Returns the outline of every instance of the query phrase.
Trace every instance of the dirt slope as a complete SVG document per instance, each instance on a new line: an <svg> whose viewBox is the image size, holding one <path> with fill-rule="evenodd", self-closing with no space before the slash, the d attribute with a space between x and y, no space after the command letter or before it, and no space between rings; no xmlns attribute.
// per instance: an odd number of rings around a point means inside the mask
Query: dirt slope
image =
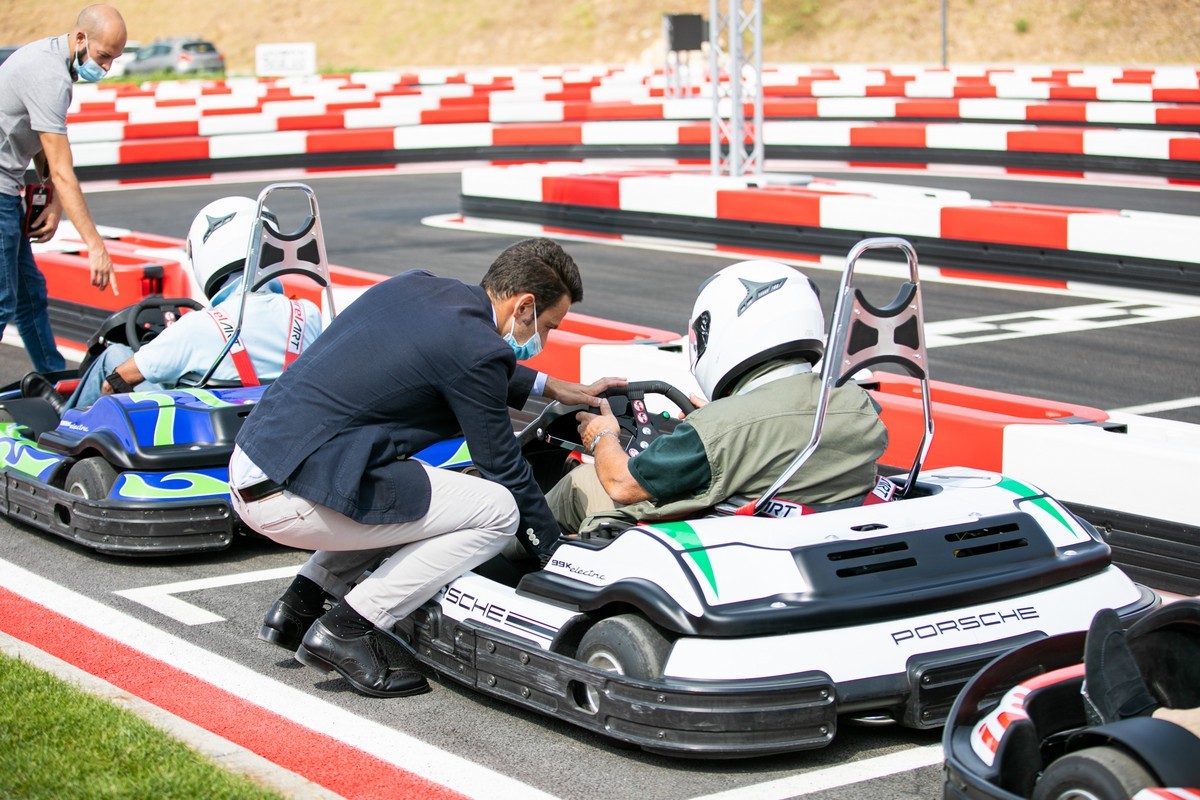
<svg viewBox="0 0 1200 800"><path fill-rule="evenodd" d="M599 64L662 63L661 18L662 13L709 13L708 2L693 0L361 0L337 2L305 0L237 0L228 3L191 0L117 0L129 24L130 38L147 42L157 36L196 33L212 39L225 52L231 71L251 71L256 42L316 41L322 70L440 65ZM950 63L1097 63L1127 65L1200 63L1200 0L948 0ZM939 63L941 58L941 0L764 0L764 58L777 62ZM69 29L82 3L57 0L0 0L0 44L17 44Z"/></svg>

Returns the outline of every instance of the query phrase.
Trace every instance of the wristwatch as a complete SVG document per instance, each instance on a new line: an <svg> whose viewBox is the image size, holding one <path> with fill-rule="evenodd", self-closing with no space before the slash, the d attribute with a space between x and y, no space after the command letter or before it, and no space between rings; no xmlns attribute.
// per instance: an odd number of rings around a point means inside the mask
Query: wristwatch
<svg viewBox="0 0 1200 800"><path fill-rule="evenodd" d="M105 377L105 380L115 393L129 393L134 391L134 388L114 370L114 371Z"/></svg>

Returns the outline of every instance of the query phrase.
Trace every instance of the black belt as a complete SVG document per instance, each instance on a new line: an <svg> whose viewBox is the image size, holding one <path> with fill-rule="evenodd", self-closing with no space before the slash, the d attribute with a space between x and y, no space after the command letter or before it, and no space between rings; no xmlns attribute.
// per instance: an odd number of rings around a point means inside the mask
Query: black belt
<svg viewBox="0 0 1200 800"><path fill-rule="evenodd" d="M241 488L234 488L243 501L248 503L258 501L275 495L281 493L285 490L284 486L269 479Z"/></svg>

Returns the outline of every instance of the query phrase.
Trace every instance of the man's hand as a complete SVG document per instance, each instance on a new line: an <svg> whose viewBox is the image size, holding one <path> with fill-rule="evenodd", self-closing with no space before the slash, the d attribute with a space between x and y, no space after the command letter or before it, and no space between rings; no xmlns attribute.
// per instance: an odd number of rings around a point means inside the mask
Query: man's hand
<svg viewBox="0 0 1200 800"><path fill-rule="evenodd" d="M88 254L91 270L91 284L102 290L108 286L112 276L113 267L111 258L102 240L97 239L94 244L88 243Z"/></svg>
<svg viewBox="0 0 1200 800"><path fill-rule="evenodd" d="M37 226L28 232L31 240L36 243L44 243L50 240L56 232L62 217L62 205L57 192L52 192L50 201L39 218Z"/></svg>
<svg viewBox="0 0 1200 800"><path fill-rule="evenodd" d="M600 406L601 400L599 396L609 389L626 386L628 382L625 378L611 377L602 378L588 385L565 382L552 377L548 376L543 394L551 400L555 400L566 405L586 405L594 407Z"/></svg>
<svg viewBox="0 0 1200 800"><path fill-rule="evenodd" d="M598 438L607 432L613 434L612 438L619 443L620 426L606 399L599 399L599 414L581 411L576 414L578 429L582 442L586 450L594 453Z"/></svg>
<svg viewBox="0 0 1200 800"><path fill-rule="evenodd" d="M700 409L709 403L707 399L690 392L689 399L696 410ZM679 419L686 419L686 414L681 411L679 415Z"/></svg>

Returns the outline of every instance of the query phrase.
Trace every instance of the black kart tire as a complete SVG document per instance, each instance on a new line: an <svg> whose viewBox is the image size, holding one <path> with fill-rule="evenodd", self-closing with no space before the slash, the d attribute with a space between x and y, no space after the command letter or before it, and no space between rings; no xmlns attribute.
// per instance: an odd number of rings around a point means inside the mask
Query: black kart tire
<svg viewBox="0 0 1200 800"><path fill-rule="evenodd" d="M117 473L113 466L101 457L90 457L77 462L68 473L64 487L71 494L95 501L105 499L116 481Z"/></svg>
<svg viewBox="0 0 1200 800"><path fill-rule="evenodd" d="M661 631L648 620L636 614L626 614L602 620L587 631L580 642L578 660L595 667L636 679L656 680L661 678L671 644Z"/></svg>
<svg viewBox="0 0 1200 800"><path fill-rule="evenodd" d="M1128 800L1143 789L1157 785L1156 779L1138 760L1124 751L1113 747L1094 747L1072 753L1056 760L1045 770L1034 789L1032 800Z"/></svg>

